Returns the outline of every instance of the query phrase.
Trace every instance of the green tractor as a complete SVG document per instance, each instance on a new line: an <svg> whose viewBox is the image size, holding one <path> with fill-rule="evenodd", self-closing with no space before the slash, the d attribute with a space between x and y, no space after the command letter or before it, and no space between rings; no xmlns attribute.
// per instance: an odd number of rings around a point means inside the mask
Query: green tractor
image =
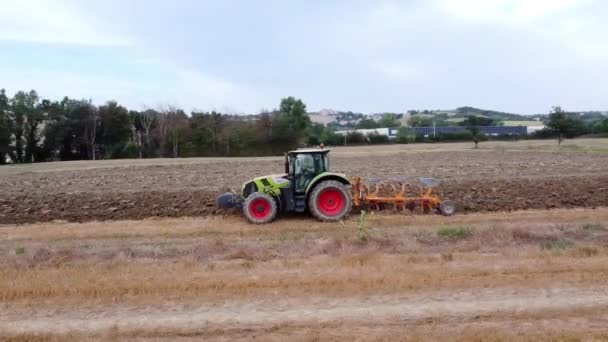
<svg viewBox="0 0 608 342"><path fill-rule="evenodd" d="M243 185L241 194L227 193L220 196L217 201L220 208L229 208L240 207L249 221L255 224L262 224L272 222L279 213L295 212L299 213L308 211L316 218L323 221L334 221L341 220L349 214L353 205L351 190L351 184L344 174L334 173L329 171L328 149L303 149L288 152L285 156L285 174L262 176L249 181Z"/></svg>

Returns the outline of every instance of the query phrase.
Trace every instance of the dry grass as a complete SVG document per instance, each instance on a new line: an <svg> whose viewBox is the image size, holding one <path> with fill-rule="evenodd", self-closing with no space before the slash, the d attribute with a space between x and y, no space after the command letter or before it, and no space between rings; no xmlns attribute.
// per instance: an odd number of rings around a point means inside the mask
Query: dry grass
<svg viewBox="0 0 608 342"><path fill-rule="evenodd" d="M0 228L0 303L0 321L30 324L59 315L68 323L82 310L93 312L130 312L145 315L150 307L161 307L163 312L178 312L187 307L212 307L229 303L247 308L257 301L268 303L291 301L306 303L312 300L320 302L362 301L373 296L387 296L393 298L429 298L439 293L463 292L510 293L553 288L600 289L608 282L608 231L595 228L597 222L608 222L608 208L600 209L537 211L511 213L458 215L453 217L378 215L368 215L369 241L363 245L357 239L357 220L352 219L344 223L324 223L298 218L289 218L267 226L249 225L239 218L192 218L133 221L35 224ZM437 313L432 315L432 323L383 319L378 322L329 320L315 322L273 321L250 327L195 324L189 327L153 329L133 326L95 331L54 331L53 325L38 327L39 333L13 331L10 335L0 333L0 338L13 338L18 341L34 340L129 339L246 339L253 333L262 338L280 340L292 335L303 340L311 336L345 338L375 337L382 341L408 332L412 339L437 339L456 336L464 340L526 340L547 334L556 337L603 337L592 323L583 323L580 329L557 330L545 325L542 332L523 329L521 334L513 334L509 327L554 319L559 326L569 320L597 318L596 307L585 311L575 305L562 313L525 311L496 313L478 318ZM23 317L32 317L32 323L22 323Z"/></svg>
<svg viewBox="0 0 608 342"><path fill-rule="evenodd" d="M62 240L112 239L119 240L138 238L162 239L177 238L191 238L234 237L266 239L276 238L297 240L310 233L317 233L321 236L328 237L349 228L356 228L357 217L353 216L347 220L345 225L340 223L324 223L303 217L286 217L267 225L259 226L248 224L243 218L231 216L223 217L212 216L203 218L168 218L158 219L154 218L141 220L74 223L56 222L20 225L0 225L0 241L37 241L54 242ZM605 229L587 229L604 226L600 222L608 222L608 207L606 208L586 209L531 210L512 212L501 212L488 214L478 213L448 217L437 215L397 215L378 213L369 213L366 218L367 226L385 231L397 228L403 230L431 230L444 226L471 226L482 229L487 229L499 225L515 228L519 226L526 230L536 231L539 226L566 226L579 227L583 230L601 231Z"/></svg>
<svg viewBox="0 0 608 342"><path fill-rule="evenodd" d="M0 282L0 299L4 302L28 300L32 303L42 300L49 302L111 302L116 300L143 303L155 302L159 298L205 302L241 298L311 296L350 296L406 293L419 291L508 286L514 288L543 287L559 282L561 286L577 286L605 284L608 279L608 253L604 250L601 255L574 258L570 255L556 255L530 251L525 256L507 255L486 256L477 254L454 254L452 262L446 263L440 255L420 260L412 259L410 255L360 255L291 260L287 264L279 260L266 262L243 259L213 264L214 266L178 262L166 263L116 263L105 265L90 264L56 267L41 267L30 269L3 269L0 274L5 281Z"/></svg>
<svg viewBox="0 0 608 342"><path fill-rule="evenodd" d="M548 310L541 312L522 312L517 314L500 312L490 314L457 318L436 316L415 320L404 320L395 318L378 321L365 321L289 322L271 323L260 325L237 325L233 324L215 325L211 324L201 328L180 328L132 329L115 326L107 330L96 332L42 333L26 333L5 335L6 341L41 341L45 342L95 340L111 341L115 339L169 341L196 341L200 340L229 341L251 340L254 335L256 339L267 341L312 341L325 340L336 341L340 340L367 341L428 341L447 340L470 341L537 341L541 340L560 341L604 341L608 339L608 334L601 324L607 319L606 307L598 306L571 310ZM589 317L595 317L592 321L595 326L581 331L576 325L587 321Z"/></svg>
<svg viewBox="0 0 608 342"><path fill-rule="evenodd" d="M544 212L525 212L512 215L498 214L456 216L451 218L429 217L369 216L370 241L363 245L357 240L356 220L344 224L325 224L292 218L289 225L254 226L242 223L239 219L222 220L218 218L155 220L76 224L40 224L4 229L0 250L4 256L0 269L0 297L3 301L72 300L98 301L116 300L153 301L159 297L208 301L213 299L258 296L294 296L313 295L346 296L396 293L434 289L503 286L544 286L559 279L562 283L577 286L584 283L595 284L607 280L608 272L604 266L608 258L608 232L581 228L580 220L588 218L592 212L595 219L607 216L608 210L561 210L552 212L550 221Z"/></svg>

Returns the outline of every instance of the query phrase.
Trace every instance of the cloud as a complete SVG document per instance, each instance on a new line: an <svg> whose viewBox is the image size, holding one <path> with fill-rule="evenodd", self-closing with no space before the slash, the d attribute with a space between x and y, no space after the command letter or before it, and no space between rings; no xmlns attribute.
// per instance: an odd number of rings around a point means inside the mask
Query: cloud
<svg viewBox="0 0 608 342"><path fill-rule="evenodd" d="M329 107L372 111L397 110L405 105L415 108L440 107L448 108L465 104L478 105L521 111L543 110L557 103L577 103L580 108L594 102L600 108L606 101L601 92L605 92L601 77L608 68L608 26L603 15L608 7L606 2L595 0L393 0L285 4L280 6L190 0L162 1L0 0L0 43L9 53L0 56L1 86L39 89L42 96L86 96L100 102L113 98L136 109L141 105L173 104L187 110L193 108L254 112L264 107L272 108L283 95L301 96L311 108ZM22 70L21 76L7 77L14 70ZM7 40L26 43L5 44ZM228 16L233 24L224 25Z"/></svg>
<svg viewBox="0 0 608 342"><path fill-rule="evenodd" d="M374 72L380 75L385 79L392 81L405 82L419 82L419 81L432 78L431 73L423 67L412 63L397 61L381 61L377 62L370 63L370 69Z"/></svg>
<svg viewBox="0 0 608 342"><path fill-rule="evenodd" d="M73 98L93 99L98 104L110 100L115 100L132 105L138 105L146 101L146 95L154 91L154 86L132 80L117 77L86 73L64 71L36 70L0 70L7 85L7 91L12 92L34 89L44 98L58 100L66 96Z"/></svg>
<svg viewBox="0 0 608 342"><path fill-rule="evenodd" d="M21 42L77 45L103 47L114 46L126 46L131 44L128 39L111 32L111 28L106 27L97 21L97 19L84 11L70 6L65 2L45 0L4 0L1 5L0 14L0 40Z"/></svg>
<svg viewBox="0 0 608 342"><path fill-rule="evenodd" d="M234 113L253 112L263 107L267 98L260 88L255 89L247 85L233 82L207 74L199 70L177 67L176 66L175 71L178 87L169 95L184 105L194 108L205 110L217 110Z"/></svg>
<svg viewBox="0 0 608 342"><path fill-rule="evenodd" d="M500 27L530 35L566 49L580 60L585 61L596 61L608 57L608 43L605 38L608 33L603 18L598 15L601 4L596 0L447 0L436 0L435 5L439 12L458 23L473 25L479 24L491 27Z"/></svg>
<svg viewBox="0 0 608 342"><path fill-rule="evenodd" d="M182 68L157 59L148 59L144 63L156 63L149 72L162 74L162 77L155 76L153 80L132 78L127 75L104 75L92 72L76 72L65 70L46 70L35 68L26 70L0 68L3 84L8 85L7 90L10 94L20 90L36 89L42 97L57 100L64 97L92 99L95 103L100 104L112 99L133 109L171 105L188 110L217 110L228 113L254 112L265 106L264 100L268 98L261 89L257 89L210 76L198 70Z"/></svg>
<svg viewBox="0 0 608 342"><path fill-rule="evenodd" d="M134 63L143 66L149 70L154 70L163 74L164 83L158 85L157 95L154 105L161 105L170 104L190 110L216 110L228 113L235 113L254 112L266 106L264 101L269 99L266 88L260 86L256 87L240 82L236 82L212 75L202 70L196 68L183 66L166 58L154 57L138 58Z"/></svg>
<svg viewBox="0 0 608 342"><path fill-rule="evenodd" d="M182 66L180 61L158 56L142 41L124 33L130 30L125 25L116 25L115 17L110 17L107 11L79 1L61 0L3 0L0 9L0 42L32 43L48 45L34 47L53 56L53 63L45 63L44 59L27 61L27 65L18 62L0 69L3 86L15 90L35 88L42 96L57 99L67 95L71 97L89 97L98 102L114 99L135 108L146 105L173 104L188 108L200 107L217 109L254 110L263 106L257 99L260 90L210 75L204 70ZM71 51L78 51L91 57L91 64L104 63L104 68L93 67L81 68L79 63L71 63ZM112 58L102 59L91 48L107 48L111 51L116 51ZM24 53L19 44L12 53ZM129 25L132 31L138 26ZM123 14L116 17L129 18Z"/></svg>
<svg viewBox="0 0 608 342"><path fill-rule="evenodd" d="M505 24L513 26L532 23L539 20L561 14L570 12L593 4L594 0L536 0L532 1L526 0L438 0L436 4L440 10L451 16L464 20Z"/></svg>

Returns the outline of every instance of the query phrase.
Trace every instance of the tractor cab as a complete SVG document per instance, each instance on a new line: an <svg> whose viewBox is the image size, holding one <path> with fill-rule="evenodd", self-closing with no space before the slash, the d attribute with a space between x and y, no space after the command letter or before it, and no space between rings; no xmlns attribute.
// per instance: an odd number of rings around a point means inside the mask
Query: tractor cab
<svg viewBox="0 0 608 342"><path fill-rule="evenodd" d="M293 193L300 194L305 193L308 186L315 177L326 172L329 172L329 160L328 156L329 150L323 149L305 149L301 150L289 151L285 156L285 171L292 184Z"/></svg>

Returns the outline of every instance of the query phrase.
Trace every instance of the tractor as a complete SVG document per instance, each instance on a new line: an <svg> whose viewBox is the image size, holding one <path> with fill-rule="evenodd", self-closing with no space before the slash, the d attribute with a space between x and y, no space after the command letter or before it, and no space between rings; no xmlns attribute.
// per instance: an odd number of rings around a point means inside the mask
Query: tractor
<svg viewBox="0 0 608 342"><path fill-rule="evenodd" d="M250 222L257 224L268 223L275 219L279 212L295 212L300 213L308 211L319 220L328 221L340 220L347 216L352 207L352 200L350 183L344 174L329 172L329 166L328 149L302 149L288 152L285 156L285 174L273 175L258 177L244 184L242 188L242 197L234 193L226 193L218 198L218 205L223 208L238 207L242 206L244 214Z"/></svg>
<svg viewBox="0 0 608 342"><path fill-rule="evenodd" d="M323 221L338 221L346 217L354 206L361 208L366 207L375 207L379 209L381 205L391 205L396 209L411 209L417 206L423 208L426 213L435 208L444 215L451 215L454 211L454 204L449 201L443 201L434 193L432 187L439 182L425 177L420 179L427 185L425 190L421 189L419 196L409 198L406 194L406 183L401 183L401 190L393 184L389 188L394 190L392 195L383 194L383 183L375 182L375 188L365 184L360 177L354 177L352 184L344 174L330 172L328 154L331 150L314 148L290 151L285 154L285 173L254 178L244 184L239 195L234 191L218 196L217 205L222 209L240 208L251 223L262 224L272 222L279 213L295 212L299 213L308 212L317 219Z"/></svg>

